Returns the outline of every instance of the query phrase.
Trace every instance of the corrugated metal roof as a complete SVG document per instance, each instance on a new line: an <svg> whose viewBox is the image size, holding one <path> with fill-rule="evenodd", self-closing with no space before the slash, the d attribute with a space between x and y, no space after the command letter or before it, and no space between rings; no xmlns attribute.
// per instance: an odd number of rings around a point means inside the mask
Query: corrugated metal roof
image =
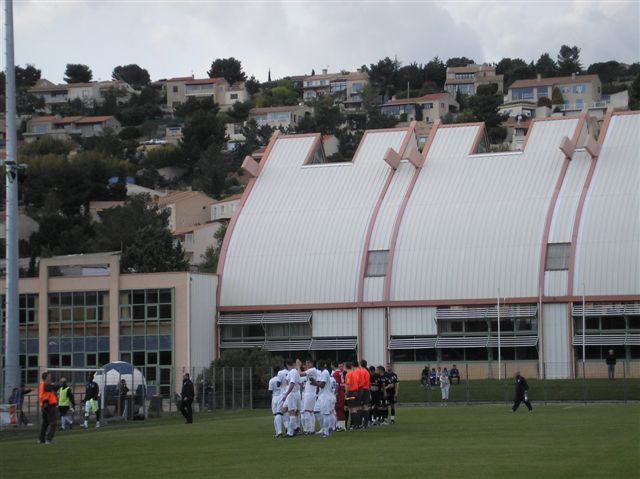
<svg viewBox="0 0 640 479"><path fill-rule="evenodd" d="M356 302L359 269L367 226L377 200L389 172L389 167L383 159L387 147L399 150L408 131L402 130L372 131L366 134L352 163L303 166L303 162L314 146L318 137L310 136L281 137L277 140L238 218L228 249L221 289L221 306L264 304L290 304Z"/></svg>
<svg viewBox="0 0 640 479"><path fill-rule="evenodd" d="M559 194L553 215L549 233L549 243L571 243L573 226L581 192L587 176L591 162L591 156L585 151L577 151L569 164L565 178Z"/></svg>
<svg viewBox="0 0 640 479"><path fill-rule="evenodd" d="M576 258L574 280L574 294L582 294L585 285L585 294L610 294L614 295L635 294L640 293L640 205L639 196L640 174L640 113L612 117L585 201L576 247Z"/></svg>
<svg viewBox="0 0 640 479"><path fill-rule="evenodd" d="M564 158L558 147L563 136L571 136L577 125L577 118L534 123L525 151L521 154L468 155L480 126L462 126L438 130L407 207L397 241L391 284L391 300L467 299L495 297L498 293L507 297L538 297L538 265L546 214Z"/></svg>

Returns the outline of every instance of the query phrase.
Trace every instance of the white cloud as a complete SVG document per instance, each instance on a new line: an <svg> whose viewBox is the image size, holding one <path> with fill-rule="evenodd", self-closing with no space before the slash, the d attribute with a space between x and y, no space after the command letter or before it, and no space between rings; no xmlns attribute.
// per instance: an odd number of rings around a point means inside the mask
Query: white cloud
<svg viewBox="0 0 640 479"><path fill-rule="evenodd" d="M422 2L357 2L353 1L279 2L201 2L93 1L79 2L57 1L15 1L16 63L35 63L51 81L61 81L66 63L86 63L92 68L95 78L109 79L113 66L135 62L149 70L154 79L190 74L203 78L214 58L233 56L241 60L246 72L265 81L269 67L274 78L328 68L333 71L356 68L387 56L396 57L404 63L424 63L433 57L467 56L479 62L499 60L503 57L520 57L529 61L548 51L554 58L562 44L580 46L583 64L612 59L628 62L640 61L639 6L638 2Z"/></svg>

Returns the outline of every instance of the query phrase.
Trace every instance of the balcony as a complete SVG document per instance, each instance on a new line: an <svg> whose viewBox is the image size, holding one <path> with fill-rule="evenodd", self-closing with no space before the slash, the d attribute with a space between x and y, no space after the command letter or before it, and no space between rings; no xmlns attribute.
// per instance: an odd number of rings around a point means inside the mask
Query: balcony
<svg viewBox="0 0 640 479"><path fill-rule="evenodd" d="M595 102L582 102L559 105L561 111L565 112L568 111L580 111L585 108L592 109L606 109L609 105L609 101L599 101Z"/></svg>

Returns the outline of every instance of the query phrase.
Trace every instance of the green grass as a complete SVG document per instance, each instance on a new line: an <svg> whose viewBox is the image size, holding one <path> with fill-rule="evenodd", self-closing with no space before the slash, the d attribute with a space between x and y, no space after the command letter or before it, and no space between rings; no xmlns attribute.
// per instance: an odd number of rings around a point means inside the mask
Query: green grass
<svg viewBox="0 0 640 479"><path fill-rule="evenodd" d="M546 380L528 379L531 399L538 402L551 401L610 401L623 401L623 399L640 401L640 379L631 379L610 381L606 379L568 380ZM468 394L466 381L462 380L460 384L452 384L450 388L450 402L512 402L514 394L514 388L513 381L510 377L508 380L470 380L468 386ZM427 390L421 386L419 381L402 381L399 400L406 403L440 402L441 394L439 386Z"/></svg>
<svg viewBox="0 0 640 479"><path fill-rule="evenodd" d="M412 478L416 477L487 478L635 478L640 467L638 448L640 441L640 405L535 405L535 411L530 415L524 408L514 414L504 406L467 406L399 408L397 426L334 434L326 440L318 436L277 440L273 438L272 417L268 411L203 413L196 416L194 425L186 425L175 416L89 430L75 430L57 434L53 446L36 445L36 432L33 428L0 432L0 469L3 477L17 478L62 475L66 477L90 477L199 478L284 478L310 470L316 478L375 477Z"/></svg>

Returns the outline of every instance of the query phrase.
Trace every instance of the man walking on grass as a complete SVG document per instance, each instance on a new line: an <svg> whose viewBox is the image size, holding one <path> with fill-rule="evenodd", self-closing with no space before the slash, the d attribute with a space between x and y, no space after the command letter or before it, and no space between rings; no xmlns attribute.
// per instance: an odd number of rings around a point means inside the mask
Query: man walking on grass
<svg viewBox="0 0 640 479"><path fill-rule="evenodd" d="M39 386L39 404L41 412L41 426L38 443L43 444L51 444L56 430L56 409L58 401L56 393L58 386L52 382L51 374L45 371L42 375L42 381Z"/></svg>
<svg viewBox="0 0 640 479"><path fill-rule="evenodd" d="M190 378L189 373L185 373L183 377L183 381L182 385L181 396L180 410L185 419L185 424L192 424L193 422L192 405L195 395L193 383Z"/></svg>
<svg viewBox="0 0 640 479"><path fill-rule="evenodd" d="M515 396L514 403L512 409L513 412L516 412L521 402L524 402L530 412L532 412L532 406L528 398L528 393L529 387L525 377L520 375L519 371L515 373Z"/></svg>

